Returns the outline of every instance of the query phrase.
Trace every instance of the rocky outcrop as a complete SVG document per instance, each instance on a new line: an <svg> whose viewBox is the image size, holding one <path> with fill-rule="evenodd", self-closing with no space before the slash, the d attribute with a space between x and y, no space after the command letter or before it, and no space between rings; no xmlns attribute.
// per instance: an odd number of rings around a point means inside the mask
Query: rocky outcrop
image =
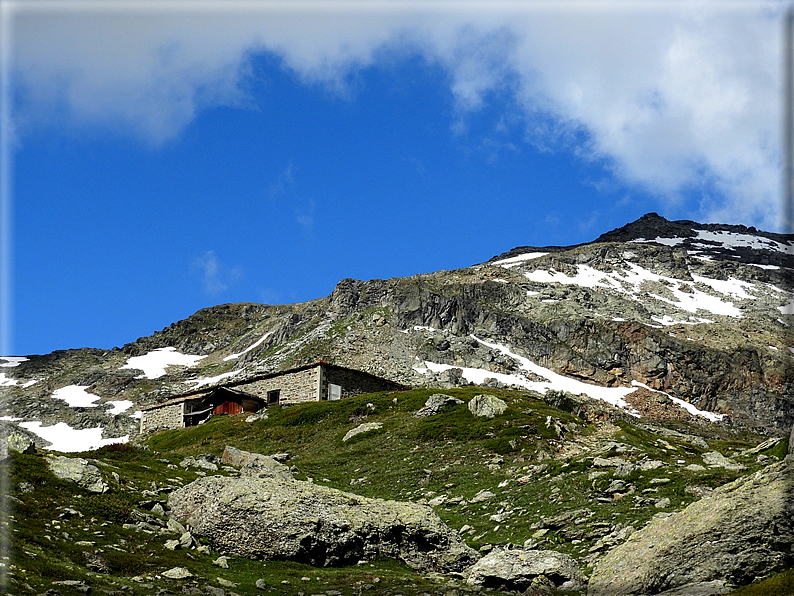
<svg viewBox="0 0 794 596"><path fill-rule="evenodd" d="M292 560L319 566L347 565L379 556L394 557L419 570L460 571L477 561L478 555L428 507L411 503L367 498L287 477L281 473L250 475L250 467L247 475L236 478L214 476L201 478L169 494L168 504L174 517L186 523L194 536L207 538L216 550L258 559ZM247 466L261 465L264 460L253 460Z"/></svg>
<svg viewBox="0 0 794 596"><path fill-rule="evenodd" d="M73 458L62 456L52 456L46 458L47 465L55 476L62 479L73 481L86 490L90 492L103 493L109 490L108 486L103 480L100 472L97 466L91 464L86 460L82 458Z"/></svg>
<svg viewBox="0 0 794 596"><path fill-rule="evenodd" d="M422 418L432 416L437 414L443 409L450 406L462 404L462 401L449 395L438 393L434 393L426 401L424 406L419 410L414 413L414 418Z"/></svg>
<svg viewBox="0 0 794 596"><path fill-rule="evenodd" d="M7 459L12 452L27 454L32 454L36 453L36 447L34 438L26 434L12 430L7 426L0 426L0 461Z"/></svg>
<svg viewBox="0 0 794 596"><path fill-rule="evenodd" d="M721 581L736 585L742 585L794 564L794 461L788 458L756 473L719 488L710 495L690 505L680 513L655 519L646 527L636 532L625 542L608 553L597 565L590 580L588 596L621 596L650 594L713 582L715 586Z"/></svg>
<svg viewBox="0 0 794 596"><path fill-rule="evenodd" d="M503 413L507 408L507 404L502 400L492 395L486 394L478 394L468 402L468 408L474 416L492 418Z"/></svg>
<svg viewBox="0 0 794 596"><path fill-rule="evenodd" d="M343 442L346 442L356 436L360 434L369 432L381 429L383 425L381 422L372 422L370 423L363 423L350 430L346 433L342 439Z"/></svg>
<svg viewBox="0 0 794 596"><path fill-rule="evenodd" d="M527 550L516 548L508 549L496 548L476 563L467 573L467 583L492 589L509 590L522 592L535 590L539 591L564 590L581 590L586 582L586 577L579 569L575 560L568 555L548 550Z"/></svg>

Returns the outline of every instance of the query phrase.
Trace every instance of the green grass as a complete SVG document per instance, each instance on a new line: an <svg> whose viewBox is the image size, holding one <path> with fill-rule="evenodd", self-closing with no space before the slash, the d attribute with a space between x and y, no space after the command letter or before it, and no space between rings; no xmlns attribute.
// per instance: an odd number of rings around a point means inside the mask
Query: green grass
<svg viewBox="0 0 794 596"><path fill-rule="evenodd" d="M769 578L740 588L732 592L730 596L790 596L794 595L794 569L790 569L773 575Z"/></svg>
<svg viewBox="0 0 794 596"><path fill-rule="evenodd" d="M163 543L174 535L144 534L121 526L142 513L141 502L166 499L167 491L197 479L201 471L179 466L183 458L209 452L219 456L227 445L262 454L290 453L289 465L298 466L297 477L365 496L424 502L443 495L447 500L433 509L452 528L473 527L464 537L474 549L487 544L524 543L552 517L574 510L584 511L576 521L551 528L537 539L543 546L568 553L582 561L594 544L617 522L642 527L658 510L652 504L665 496L673 502L668 511L681 509L696 498L685 490L690 485L716 487L742 475L722 470L691 472L678 465L646 472L636 470L623 480L637 489L621 499L598 499L615 478L613 468L594 468L592 454L552 460L560 440L548 417L566 426L569 439L589 439L596 427L550 406L526 392L468 387L442 391L466 402L479 393L491 393L507 401L508 411L492 419L474 418L465 404L449 407L431 418L417 419L412 416L436 389L376 393L334 402L309 403L287 408L273 407L267 419L247 424L244 416L216 416L200 426L148 436L142 445L113 445L82 455L98 464L112 491L103 495L92 495L51 475L41 456L18 455L2 465L9 468L14 488L16 593L40 593L49 589L51 579L75 579L88 582L96 591L125 589L133 594L151 594L162 588L179 589L180 583L156 577L169 567L184 566L197 576L196 585L218 585L218 576L235 583L238 594L264 593L252 587L257 579L264 578L272 594L312 594L335 588L345 594L445 594L447 589L467 590L459 579L423 577L395 561L383 560L346 568L320 569L289 562L251 561L231 556L229 571L211 565L218 553L203 555L195 551L168 551ZM703 450L669 438L665 447L658 436L621 421L614 439L664 462L699 463ZM719 448L726 455L758 442L761 438L720 436ZM342 442L345 433L364 421L382 423L383 428ZM470 502L482 489L495 493L487 502ZM753 456L742 460L749 473L759 468ZM92 557L104 566L105 573L90 568ZM82 514L61 517L65 505ZM21 481L35 487L30 493L20 490ZM632 457L614 450L601 456ZM651 482L660 477L671 478L666 484ZM607 472L595 479L588 476L595 471Z"/></svg>

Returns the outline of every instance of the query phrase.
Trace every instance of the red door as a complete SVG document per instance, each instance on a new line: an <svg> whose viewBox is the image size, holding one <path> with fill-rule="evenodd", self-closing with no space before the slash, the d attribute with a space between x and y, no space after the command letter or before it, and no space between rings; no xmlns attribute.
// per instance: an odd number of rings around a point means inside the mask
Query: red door
<svg viewBox="0 0 794 596"><path fill-rule="evenodd" d="M235 402L226 401L220 404L213 409L213 414L217 415L220 414L228 414L232 415L240 413L244 410L241 405Z"/></svg>

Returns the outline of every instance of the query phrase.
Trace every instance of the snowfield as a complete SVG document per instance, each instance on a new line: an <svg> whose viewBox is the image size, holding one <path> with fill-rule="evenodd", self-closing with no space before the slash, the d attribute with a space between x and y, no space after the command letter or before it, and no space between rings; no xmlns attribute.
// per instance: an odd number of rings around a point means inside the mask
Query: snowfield
<svg viewBox="0 0 794 596"><path fill-rule="evenodd" d="M207 356L182 354L173 347L165 347L156 349L142 356L138 356L130 357L127 362L121 369L134 369L143 371L143 375L135 378L142 378L155 379L166 375L166 368L173 365L186 366L194 366Z"/></svg>
<svg viewBox="0 0 794 596"><path fill-rule="evenodd" d="M722 420L723 415L704 411L685 401L663 392L652 389L634 380L631 387L606 387L592 384L564 376L532 362L528 359L516 354L504 346L488 342L471 335L473 339L486 346L496 350L518 362L523 370L545 379L545 381L532 381L519 374L498 373L483 369L456 366L425 361L423 366L415 366L414 370L422 375L431 372L442 372L455 368L461 369L463 378L470 383L481 384L489 377L507 385L516 385L543 394L551 390L562 391L577 395L583 394L593 399L600 400L625 410L636 418L640 415L625 401L625 397L635 391L638 386L655 392L664 394L675 403L692 414L700 416L712 421Z"/></svg>
<svg viewBox="0 0 794 596"><path fill-rule="evenodd" d="M79 452L97 449L105 445L117 443L126 443L129 439L129 434L122 437L102 439L103 430L101 427L85 429L74 429L64 422L60 422L52 426L41 426L42 422L36 421L18 423L20 426L29 430L52 444L45 449L64 452Z"/></svg>
<svg viewBox="0 0 794 596"><path fill-rule="evenodd" d="M637 239L630 242L645 243L652 242L669 246L676 246L688 239L721 244L725 249L732 250L739 248L748 248L758 250L771 250L788 254L794 253L794 246L782 243L760 236L724 231L713 232L705 230L695 230L698 236L692 238L685 238L675 237L671 238L657 237L653 239ZM702 248L710 248L714 245L701 243Z"/></svg>
<svg viewBox="0 0 794 596"><path fill-rule="evenodd" d="M610 289L621 293L640 303L648 297L652 298L693 314L703 310L712 314L739 318L743 316L742 311L729 298L739 300L753 300L761 289L755 284L735 279L721 280L694 275L692 283L654 273L634 263L628 263L629 269L624 271L602 272L588 265L578 265L576 275L571 275L551 269L526 272L525 277L531 281L543 284L577 285L581 287ZM642 286L644 282L657 282L663 284L671 294L672 298L645 291ZM772 291L783 292L764 283L764 291ZM698 286L709 288L714 294L703 291ZM705 322L702 318L695 323Z"/></svg>
<svg viewBox="0 0 794 596"><path fill-rule="evenodd" d="M66 401L69 407L96 407L100 404L94 403L101 398L85 391L89 386L70 385L58 389L53 392L52 398Z"/></svg>

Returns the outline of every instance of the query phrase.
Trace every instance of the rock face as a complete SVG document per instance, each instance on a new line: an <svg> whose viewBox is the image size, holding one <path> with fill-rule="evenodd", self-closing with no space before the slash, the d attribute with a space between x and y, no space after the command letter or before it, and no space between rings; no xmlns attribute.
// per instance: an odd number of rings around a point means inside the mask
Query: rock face
<svg viewBox="0 0 794 596"><path fill-rule="evenodd" d="M346 442L352 438L357 435L375 430L379 430L383 425L379 422L373 422L369 423L363 423L352 429L347 432L341 441Z"/></svg>
<svg viewBox="0 0 794 596"><path fill-rule="evenodd" d="M239 478L213 476L201 478L169 495L168 503L174 517L185 522L194 536L207 538L217 550L257 559L293 560L318 566L346 565L380 556L394 557L419 570L461 571L475 562L479 556L461 540L458 534L446 526L429 507L409 503L367 498L287 477L279 472L263 472L249 462Z"/></svg>
<svg viewBox="0 0 794 596"><path fill-rule="evenodd" d="M450 406L461 404L463 403L462 401L449 395L437 393L430 396L426 401L424 406L414 414L414 418L422 418L432 416L437 414L443 409Z"/></svg>
<svg viewBox="0 0 794 596"><path fill-rule="evenodd" d="M606 555L596 567L589 583L588 596L621 596L649 594L719 581L740 585L791 565L794 560L794 460L788 458L752 475L719 488L710 495L692 504L678 514L655 520Z"/></svg>
<svg viewBox="0 0 794 596"><path fill-rule="evenodd" d="M71 458L63 456L47 457L47 465L55 476L59 478L73 481L83 488L90 492L103 493L109 490L108 485L102 479L99 469L82 458Z"/></svg>
<svg viewBox="0 0 794 596"><path fill-rule="evenodd" d="M553 551L543 550L505 549L497 548L481 559L468 572L467 583L488 588L512 590L523 592L530 589L545 590L555 589L566 590L578 590L584 587L586 579L573 558L567 555Z"/></svg>
<svg viewBox="0 0 794 596"><path fill-rule="evenodd" d="M474 416L492 418L504 412L507 408L507 404L502 400L492 395L486 394L481 394L474 397L468 404L468 408Z"/></svg>

